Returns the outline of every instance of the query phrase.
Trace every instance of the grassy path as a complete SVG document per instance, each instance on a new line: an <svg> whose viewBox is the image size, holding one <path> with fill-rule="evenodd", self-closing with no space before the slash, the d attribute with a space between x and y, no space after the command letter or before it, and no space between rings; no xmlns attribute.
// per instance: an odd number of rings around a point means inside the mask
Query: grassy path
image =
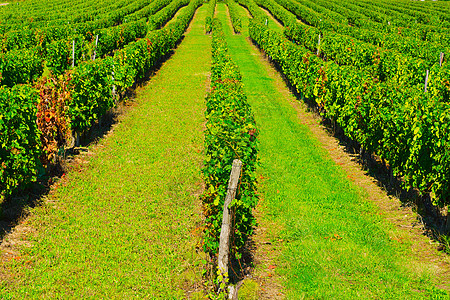
<svg viewBox="0 0 450 300"><path fill-rule="evenodd" d="M179 299L193 291L201 280L200 270L197 266L200 258L195 249L198 238L194 235L200 222L201 211L198 196L202 188L201 182L204 112L204 100L210 65L210 38L204 35L205 7L200 7L184 40L173 55L138 93L134 105L114 128L114 132L95 146L83 157L85 161L63 179L41 207L34 209L29 217L7 239L3 246L1 271L0 299L154 299Z"/></svg>
<svg viewBox="0 0 450 300"><path fill-rule="evenodd" d="M230 26L224 27L230 53L240 68L247 95L260 131L261 182L260 186L261 202L258 211L258 218L264 241L258 241L261 237L256 236L257 247L269 244L264 253L255 255L270 257L266 263L257 265L256 276L261 286L260 295L247 297L253 299L275 299L285 296L289 299L317 298L322 299L423 299L446 294L435 289L436 282L434 265L423 263L410 251L410 245L415 241L405 241L401 243L391 235L397 230L380 215L379 209L371 202L366 199L366 195L349 180L344 172L327 154L307 127L303 125L291 103L296 100L286 90L285 86L279 86L263 65L258 50L248 41L248 20L243 17L243 35L233 35ZM218 15L225 24L229 24L227 11L223 4L218 4Z"/></svg>

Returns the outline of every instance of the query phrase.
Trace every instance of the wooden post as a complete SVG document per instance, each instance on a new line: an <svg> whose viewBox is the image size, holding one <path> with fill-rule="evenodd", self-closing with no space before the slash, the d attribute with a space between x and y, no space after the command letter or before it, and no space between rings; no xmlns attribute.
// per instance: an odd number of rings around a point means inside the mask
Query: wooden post
<svg viewBox="0 0 450 300"><path fill-rule="evenodd" d="M228 297L229 300L238 300L238 291L239 289L242 285L244 281L243 279L236 284L236 286L229 286L229 290Z"/></svg>
<svg viewBox="0 0 450 300"><path fill-rule="evenodd" d="M316 55L319 55L320 47L321 38L321 34L319 34L318 40L318 44L317 51Z"/></svg>
<svg viewBox="0 0 450 300"><path fill-rule="evenodd" d="M440 54L440 67L442 67L443 60L444 56L444 54L442 51Z"/></svg>
<svg viewBox="0 0 450 300"><path fill-rule="evenodd" d="M96 56L96 52L98 44L98 40L99 36L97 35L96 35L95 50L94 51L93 60L95 60Z"/></svg>
<svg viewBox="0 0 450 300"><path fill-rule="evenodd" d="M242 165L241 161L236 158L233 162L232 168L228 185L227 193L224 204L222 224L220 236L219 250L218 259L218 267L223 275L228 274L229 257L230 241L230 236L232 224L232 215L228 207L235 197L236 191L239 181L240 173Z"/></svg>
<svg viewBox="0 0 450 300"><path fill-rule="evenodd" d="M74 134L76 135L75 142L75 147L79 147L80 145L80 134L81 133L77 132Z"/></svg>
<svg viewBox="0 0 450 300"><path fill-rule="evenodd" d="M447 233L450 233L450 206L447 206L447 210L446 223L446 229Z"/></svg>
<svg viewBox="0 0 450 300"><path fill-rule="evenodd" d="M425 83L424 92L427 92L427 87L429 76L429 70L426 71Z"/></svg>
<svg viewBox="0 0 450 300"><path fill-rule="evenodd" d="M75 65L75 42L73 39L72 48L72 67L76 66Z"/></svg>
<svg viewBox="0 0 450 300"><path fill-rule="evenodd" d="M115 105L117 105L116 89L116 85L114 83L115 79L114 76L114 72L115 66L113 62L112 80L113 81L112 90L112 94L114 101Z"/></svg>
<svg viewBox="0 0 450 300"><path fill-rule="evenodd" d="M265 25L266 27L268 23L268 19L266 17L265 21Z"/></svg>

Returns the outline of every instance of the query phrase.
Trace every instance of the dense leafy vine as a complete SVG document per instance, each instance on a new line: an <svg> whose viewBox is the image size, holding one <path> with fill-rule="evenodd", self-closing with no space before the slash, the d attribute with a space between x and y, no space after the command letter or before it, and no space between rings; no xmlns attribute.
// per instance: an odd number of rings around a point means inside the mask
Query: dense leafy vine
<svg viewBox="0 0 450 300"><path fill-rule="evenodd" d="M241 172L240 182L236 197L231 206L235 215L232 242L232 253L238 257L241 249L248 237L252 233L255 221L252 211L257 202L255 169L257 162L257 139L258 133L252 112L243 89L240 72L229 56L221 24L218 19L213 19L212 55L213 59L211 74L211 91L206 100L207 111L206 116L207 121L205 135L206 160L203 172L205 180L206 188L202 198L206 218L205 241L204 246L206 250L213 254L217 254L218 249L223 207L233 160L240 159L243 163L243 168Z"/></svg>

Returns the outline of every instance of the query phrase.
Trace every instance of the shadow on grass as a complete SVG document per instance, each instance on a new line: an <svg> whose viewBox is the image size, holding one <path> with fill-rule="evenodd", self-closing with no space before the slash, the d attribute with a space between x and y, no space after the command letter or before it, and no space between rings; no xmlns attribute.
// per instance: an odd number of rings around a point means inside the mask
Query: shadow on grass
<svg viewBox="0 0 450 300"><path fill-rule="evenodd" d="M136 88L144 86L147 82L176 51L172 50L158 61L147 73L143 79L134 83L132 87L122 95L119 95L119 101L117 107L113 108L100 118L100 120L84 133L80 136L80 145L77 147L74 146L63 150L58 155L55 163L48 166L38 176L38 180L24 187L18 189L0 203L0 244L6 235L12 231L29 213L31 209L41 204L45 196L49 194L52 185L62 178L66 172L70 170L75 159L80 153L88 151L87 147L95 144L109 133L114 125L118 123L118 117L127 111L130 103L132 104L136 96ZM184 40L184 34L176 44L175 48Z"/></svg>
<svg viewBox="0 0 450 300"><path fill-rule="evenodd" d="M375 179L376 183L386 191L388 195L397 197L401 202L403 207L412 207L417 213L419 217L419 221L424 227L424 234L435 241L441 243L437 250L444 250L450 254L450 246L445 237L449 235L446 228L446 217L441 209L433 204L429 194L421 194L417 189L404 189L402 178L393 175L392 170L386 162L373 153L368 152L357 142L345 135L341 127L334 121L323 116L323 108L319 107L313 99L307 99L300 93L296 89L288 80L284 75L280 66L268 56L265 53L249 36L248 39L266 58L270 63L278 72L289 89L292 94L299 100L306 104L309 111L314 113L317 117L321 118L321 123L326 129L329 134L337 139L339 143L352 158L352 160L358 163L368 176Z"/></svg>

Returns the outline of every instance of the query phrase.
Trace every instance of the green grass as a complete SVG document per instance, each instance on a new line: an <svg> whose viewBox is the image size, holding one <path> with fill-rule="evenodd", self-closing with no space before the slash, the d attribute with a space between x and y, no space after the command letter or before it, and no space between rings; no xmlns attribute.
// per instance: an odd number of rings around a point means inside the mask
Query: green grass
<svg viewBox="0 0 450 300"><path fill-rule="evenodd" d="M201 170L203 155L204 98L211 57L210 38L203 33L205 8L201 7L193 21L191 30L170 60L165 63L158 72L138 94L135 104L114 129L114 133L100 142L98 146L91 147L86 162L63 179L46 204L33 210L26 222L29 230L23 237L31 246L21 246L17 257L1 265L2 277L0 299L26 299L148 299L152 298L179 299L185 296L185 289L192 289L201 279L201 256L196 253L196 244L199 239L195 233L201 222L201 210L198 196L202 189Z"/></svg>
<svg viewBox="0 0 450 300"><path fill-rule="evenodd" d="M224 27L230 53L241 71L246 93L260 131L260 173L263 178L259 188L262 200L259 208L261 217L259 221L265 226L277 224L267 231L278 253L277 272L284 280L285 292L288 299L316 298L322 299L421 299L449 295L434 288L436 284L432 270L411 253L409 241L402 244L389 238L389 232L395 231L394 227L380 216L378 209L364 198L364 194L347 179L344 171L331 160L306 127L302 125L289 101L296 101L292 96L287 98L277 89L275 82L261 62L256 50L248 41L248 20L243 18L243 35L233 35L230 26ZM226 24L227 15L223 4L217 4L218 16Z"/></svg>

